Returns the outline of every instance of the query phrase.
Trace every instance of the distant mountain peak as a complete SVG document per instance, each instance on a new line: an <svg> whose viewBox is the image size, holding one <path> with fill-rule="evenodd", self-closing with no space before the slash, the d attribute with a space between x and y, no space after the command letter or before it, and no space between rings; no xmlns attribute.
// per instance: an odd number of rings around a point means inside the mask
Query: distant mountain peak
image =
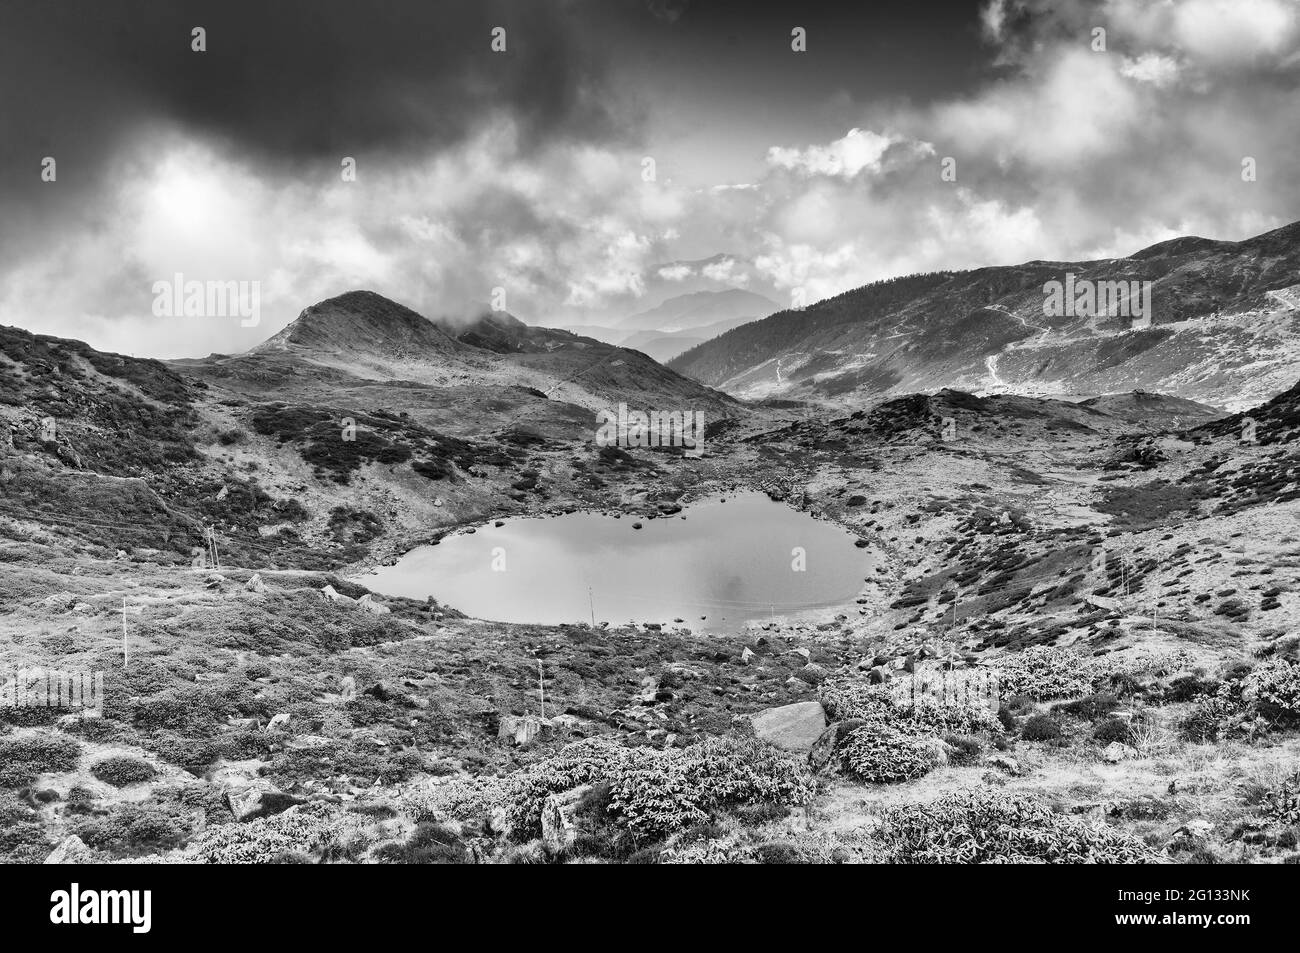
<svg viewBox="0 0 1300 953"><path fill-rule="evenodd" d="M350 356L367 353L384 357L417 349L449 353L462 348L443 328L411 309L372 291L354 290L319 302L304 309L297 318L276 335L251 349L252 353L292 350L314 351Z"/></svg>

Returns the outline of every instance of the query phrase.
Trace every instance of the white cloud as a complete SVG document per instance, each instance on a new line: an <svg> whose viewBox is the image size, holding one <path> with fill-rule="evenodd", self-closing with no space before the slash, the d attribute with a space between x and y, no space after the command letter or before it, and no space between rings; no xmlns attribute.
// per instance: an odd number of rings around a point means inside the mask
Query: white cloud
<svg viewBox="0 0 1300 953"><path fill-rule="evenodd" d="M1135 58L1124 57L1120 69L1121 75L1139 82L1148 83L1158 88L1165 88L1177 82L1179 75L1179 66L1173 58L1149 51Z"/></svg>
<svg viewBox="0 0 1300 953"><path fill-rule="evenodd" d="M826 145L811 145L802 149L773 146L768 150L767 161L772 166L792 170L806 176L833 176L851 178L866 170L877 173L881 171L881 161L889 147L900 139L853 127L845 136Z"/></svg>
<svg viewBox="0 0 1300 953"><path fill-rule="evenodd" d="M682 264L677 264L659 268L657 274L659 277L672 282L679 282L692 275L693 271L689 266Z"/></svg>

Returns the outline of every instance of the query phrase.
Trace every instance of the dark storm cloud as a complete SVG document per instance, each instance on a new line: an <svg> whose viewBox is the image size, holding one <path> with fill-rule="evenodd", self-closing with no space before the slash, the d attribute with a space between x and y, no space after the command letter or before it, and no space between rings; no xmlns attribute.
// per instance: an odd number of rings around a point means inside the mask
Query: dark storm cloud
<svg viewBox="0 0 1300 953"><path fill-rule="evenodd" d="M74 216L88 193L101 194L119 146L162 125L170 125L293 175L295 164L353 156L384 160L455 144L493 113L510 113L524 141L561 137L608 139L622 134L605 91L600 46L583 38L579 5L535 2L431 3L337 0L279 0L275 2L171 0L8 0L0 37L0 194L13 220L26 213L29 225ZM41 188L40 161L47 154L58 161L59 189ZM191 51L191 30L198 25L206 29L207 52ZM507 52L491 51L491 30L506 28Z"/></svg>

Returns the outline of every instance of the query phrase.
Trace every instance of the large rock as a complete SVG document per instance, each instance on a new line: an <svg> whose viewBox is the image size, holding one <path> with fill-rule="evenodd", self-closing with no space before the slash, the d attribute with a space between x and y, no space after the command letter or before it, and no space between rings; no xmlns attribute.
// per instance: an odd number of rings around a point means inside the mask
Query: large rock
<svg viewBox="0 0 1300 953"><path fill-rule="evenodd" d="M51 853L45 860L43 864L83 864L92 862L92 854L87 846L77 835L72 835L65 838Z"/></svg>
<svg viewBox="0 0 1300 953"><path fill-rule="evenodd" d="M361 597L357 602L358 607L369 613L376 614L387 614L391 612L389 607L380 603L373 601L371 594L367 593Z"/></svg>
<svg viewBox="0 0 1300 953"><path fill-rule="evenodd" d="M787 751L807 753L826 729L826 714L820 702L810 701L766 709L749 717L757 737Z"/></svg>
<svg viewBox="0 0 1300 953"><path fill-rule="evenodd" d="M522 716L501 716L498 732L498 738L504 740L510 740L517 745L526 745L530 743L544 732L551 730L551 721L537 716L526 715Z"/></svg>
<svg viewBox="0 0 1300 953"><path fill-rule="evenodd" d="M241 822L279 814L298 804L304 803L302 799L286 794L268 786L255 785L244 789L227 793L227 801L235 820Z"/></svg>
<svg viewBox="0 0 1300 953"><path fill-rule="evenodd" d="M583 785L562 793L548 796L543 803L541 817L542 836L543 844L548 854L554 855L559 854L571 847L577 837L578 827L574 818L574 811L583 798L591 791L591 785Z"/></svg>

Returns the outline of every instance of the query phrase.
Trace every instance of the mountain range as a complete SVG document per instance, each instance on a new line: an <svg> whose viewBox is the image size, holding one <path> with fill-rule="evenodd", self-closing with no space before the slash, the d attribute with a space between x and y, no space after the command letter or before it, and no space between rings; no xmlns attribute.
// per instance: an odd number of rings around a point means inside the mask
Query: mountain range
<svg viewBox="0 0 1300 953"><path fill-rule="evenodd" d="M953 386L975 392L1087 397L1134 388L1162 392L1236 411L1260 402L1292 384L1300 349L1300 222L1239 242L1187 237L1159 243L1123 258L1072 262L1047 261L916 275L877 282L797 310L786 310L731 330L669 361L669 367L740 397L821 400L848 406L895 395ZM1050 314L1047 289L1053 281L1076 286L1118 281L1148 283L1153 313L1144 321L1123 313L1127 298L1105 311Z"/></svg>

